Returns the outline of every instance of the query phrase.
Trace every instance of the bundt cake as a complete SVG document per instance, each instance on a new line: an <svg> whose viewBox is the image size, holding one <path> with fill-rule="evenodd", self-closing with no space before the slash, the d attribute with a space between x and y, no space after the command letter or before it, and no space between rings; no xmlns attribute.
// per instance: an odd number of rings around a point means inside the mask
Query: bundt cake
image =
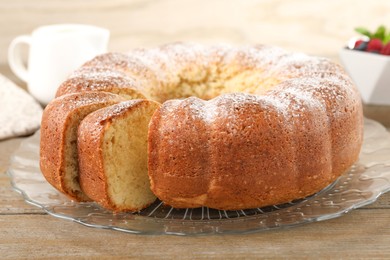
<svg viewBox="0 0 390 260"><path fill-rule="evenodd" d="M154 112L160 106L157 102L146 100L135 99L98 110L90 114L81 122L78 132L78 148L80 168L80 184L82 189L88 197L102 205L106 208L116 211L138 211L146 207L155 201L156 197L150 190L150 184L147 171L147 138L149 122Z"/></svg>
<svg viewBox="0 0 390 260"><path fill-rule="evenodd" d="M114 89L130 89L149 99L162 103L151 118L149 129L142 127L145 133L143 141L148 143L147 155L141 152L143 160L148 160L148 173L152 192L163 202L177 208L208 206L216 209L237 210L287 202L310 195L326 187L345 171L358 159L363 135L363 121L360 97L351 80L340 66L327 59L289 52L279 48L267 46L233 47L227 45L209 46L186 43L175 43L152 49L136 49L127 54L110 53L101 55L86 63L59 88L57 95L93 90L110 91ZM116 161L104 158L117 157L118 150L106 149L107 153L100 164L90 164L81 186L90 197L108 208L118 211L137 209L132 207L117 206L108 201L109 191L102 189L110 181L101 177L101 164L106 163L115 170ZM94 143L100 153L103 145L87 138L86 129L79 132L79 141L83 135L83 146ZM122 138L117 127L100 130L90 128L91 133L98 131L109 131L116 143ZM101 129L100 121L88 116L88 124ZM123 188L118 196L119 200L135 190ZM128 164L136 165L135 159L134 155L129 155ZM79 158L81 162L87 158L80 148ZM152 199L138 205L148 205ZM84 170L80 168L80 175L84 176ZM108 136L108 134L99 132L101 136ZM100 182L97 186L89 183ZM99 110L93 113L104 113Z"/></svg>
<svg viewBox="0 0 390 260"><path fill-rule="evenodd" d="M114 94L103 92L87 92L85 93L78 93L65 95L54 100L45 108L42 118L41 128L40 167L43 174L47 181L60 191L72 199L78 201L88 201L89 199L80 188L78 176L79 174L77 144L77 132L78 126L81 120L90 113L100 108L118 103L125 100L119 96Z"/></svg>

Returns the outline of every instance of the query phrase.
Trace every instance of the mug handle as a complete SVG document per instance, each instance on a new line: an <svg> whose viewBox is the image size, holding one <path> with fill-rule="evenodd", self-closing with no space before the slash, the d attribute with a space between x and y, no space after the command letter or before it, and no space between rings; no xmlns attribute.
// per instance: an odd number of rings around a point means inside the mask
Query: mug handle
<svg viewBox="0 0 390 260"><path fill-rule="evenodd" d="M18 46L23 43L29 45L30 47L31 43L31 36L27 35L23 35L15 38L11 43L8 49L8 60L11 70L21 79L26 82L28 81L28 71L25 65L23 64L20 49Z"/></svg>

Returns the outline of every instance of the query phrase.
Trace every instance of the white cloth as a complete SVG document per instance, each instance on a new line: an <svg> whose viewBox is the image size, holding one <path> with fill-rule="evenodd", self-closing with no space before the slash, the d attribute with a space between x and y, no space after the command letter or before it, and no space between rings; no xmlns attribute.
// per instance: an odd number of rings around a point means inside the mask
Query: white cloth
<svg viewBox="0 0 390 260"><path fill-rule="evenodd" d="M33 133L39 128L43 110L39 103L25 91L16 85L11 81L2 75L0 73L0 140L12 137L27 135Z"/></svg>

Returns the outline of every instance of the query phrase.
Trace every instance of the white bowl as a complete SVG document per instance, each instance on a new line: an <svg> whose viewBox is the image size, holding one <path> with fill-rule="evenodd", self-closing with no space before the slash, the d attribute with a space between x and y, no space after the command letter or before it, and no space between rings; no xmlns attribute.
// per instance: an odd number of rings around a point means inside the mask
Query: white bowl
<svg viewBox="0 0 390 260"><path fill-rule="evenodd" d="M361 94L363 101L367 104L386 105L390 105L390 56L383 55L361 51L346 49L345 48L340 51L340 58L348 73L355 83Z"/></svg>

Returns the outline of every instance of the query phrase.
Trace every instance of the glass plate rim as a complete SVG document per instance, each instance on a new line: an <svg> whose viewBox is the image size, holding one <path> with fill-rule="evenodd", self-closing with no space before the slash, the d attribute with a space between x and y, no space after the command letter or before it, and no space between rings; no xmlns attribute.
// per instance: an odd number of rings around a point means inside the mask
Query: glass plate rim
<svg viewBox="0 0 390 260"><path fill-rule="evenodd" d="M177 224L181 224L185 227L191 227L195 230L173 230L166 229L154 230L140 230L112 225L102 225L91 223L87 220L70 216L53 210L51 205L44 205L30 198L23 189L19 187L15 180L15 172L13 167L15 163L18 151L22 148L20 146L11 157L11 165L8 169L7 172L10 177L11 184L14 189L23 196L23 199L30 204L40 208L50 215L59 218L73 221L85 226L120 231L134 234L157 235L167 234L168 235L197 235L220 234L246 234L274 229L289 228L313 222L326 220L339 217L357 208L365 206L374 202L383 194L390 191L390 170L386 176L387 182L381 188L374 191L372 195L365 199L361 199L353 204L343 207L336 211L321 215L307 216L296 222L286 224L272 225L260 227L249 227L243 230L235 230L234 228L218 231L217 226L213 225L211 229L202 230L202 225L216 224L227 221L214 219L210 220L181 220L175 219L167 221L143 216L138 216L132 220L160 223L162 225ZM374 120L369 119L365 119L365 132L367 133L367 127L371 127L376 132L367 138L370 139L381 138L385 137L388 143L380 149L371 151L370 153L376 152L382 149L390 149L390 135L384 127ZM239 223L250 220L258 220L259 215L255 215L244 218L237 218L227 220L232 224ZM382 165L390 168L390 161L375 162L372 166ZM22 141L22 145L27 143L40 132L38 132ZM278 214L282 213L292 207L279 209ZM340 178L330 185L336 186L340 182ZM79 203L69 201L72 207ZM263 215L271 215L275 213L269 212ZM300 204L291 206L297 208ZM126 214L134 216L134 214L126 213Z"/></svg>

